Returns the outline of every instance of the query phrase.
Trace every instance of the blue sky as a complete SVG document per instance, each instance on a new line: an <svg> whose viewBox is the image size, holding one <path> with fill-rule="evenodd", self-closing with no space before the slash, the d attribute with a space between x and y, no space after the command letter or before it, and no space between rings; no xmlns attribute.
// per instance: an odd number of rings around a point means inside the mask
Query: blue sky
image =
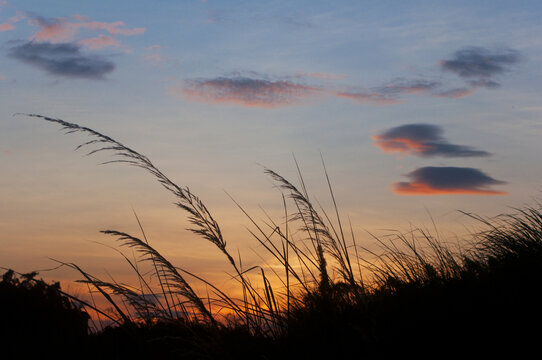
<svg viewBox="0 0 542 360"><path fill-rule="evenodd" d="M360 239L369 242L365 229L379 234L386 229L408 230L410 224L421 226L430 222L429 213L452 238L469 222L457 210L492 216L539 197L542 169L540 165L542 49L542 4L538 1L408 1L114 1L17 1L0 1L0 158L2 163L0 223L2 228L0 266L28 269L50 267L49 257L82 262L92 268L114 266L116 257L91 241L106 241L97 231L106 228L138 232L131 208L136 210L163 251L197 268L204 259L213 259L207 248L182 229L188 226L168 195L146 173L117 165L96 166L108 156L87 157L71 150L86 138L62 135L54 125L13 113L36 113L92 127L149 156L173 180L199 194L241 250L253 245L244 228L248 224L224 191L260 216L260 205L273 214L281 214L281 196L262 170L265 165L295 182L297 174L292 155L298 160L310 190L325 207L329 202L320 156L324 157L342 213L349 216ZM179 254L179 239L189 245ZM98 266L92 259L108 259Z"/></svg>

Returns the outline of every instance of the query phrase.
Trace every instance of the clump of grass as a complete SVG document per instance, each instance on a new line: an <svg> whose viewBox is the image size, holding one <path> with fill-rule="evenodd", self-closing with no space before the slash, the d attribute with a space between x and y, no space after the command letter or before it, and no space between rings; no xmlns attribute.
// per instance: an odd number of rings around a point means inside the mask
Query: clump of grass
<svg viewBox="0 0 542 360"><path fill-rule="evenodd" d="M235 298L198 275L171 263L150 244L139 222L142 239L118 230L102 230L139 255L131 259L118 250L135 273L138 285L133 286L102 280L86 272L76 264L61 262L79 272L84 277L80 281L101 294L111 305L115 312L107 313L88 303L84 305L135 335L152 328L163 340L168 331L191 341L192 348L207 348L203 342L221 338L219 347L231 346L232 337L257 345L250 351L252 355L280 356L280 347L304 357L321 355L327 351L336 358L382 351L392 346L409 346L423 339L427 343L442 347L457 334L467 338L464 345L476 343L471 338L502 341L507 326L516 327L542 317L532 293L540 285L542 272L542 212L540 207L519 210L516 214L490 219L468 214L489 229L477 233L472 247L466 251L454 250L426 231L418 229L385 241L375 238L381 246L380 253L359 248L351 227L347 230L343 224L325 166L324 171L333 205L333 215L314 206L298 166L300 186L296 186L271 169L264 170L282 192L284 215L283 220L258 222L232 199L253 225L250 234L282 268L255 266L245 269L241 259L232 256L217 222L201 199L185 187L177 186L145 156L109 137L89 128L62 120L31 114L35 117L58 124L68 133L82 133L92 138L76 148L92 147L88 155L108 150L115 158L107 163L124 163L141 168L149 173L175 197L177 206L187 213L191 231L216 246L233 271L243 297ZM188 280L204 283L211 291L206 296L198 295ZM159 283L154 286L144 266L151 266L151 277ZM529 338L524 331L514 333Z"/></svg>

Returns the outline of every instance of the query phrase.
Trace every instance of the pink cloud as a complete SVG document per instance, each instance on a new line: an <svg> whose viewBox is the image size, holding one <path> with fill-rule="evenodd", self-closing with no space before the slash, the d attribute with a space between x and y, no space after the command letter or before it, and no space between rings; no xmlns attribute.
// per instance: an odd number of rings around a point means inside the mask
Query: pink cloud
<svg viewBox="0 0 542 360"><path fill-rule="evenodd" d="M147 28L122 28L125 24L121 21L113 22L101 22L93 21L87 17L80 15L71 16L76 22L71 21L65 18L58 18L51 20L38 17L32 20L30 24L41 27L34 35L33 39L37 41L62 42L71 41L80 30L84 29L94 31L106 31L111 35L120 35L129 36L143 34ZM102 37L102 43L106 40ZM98 41L93 42L98 43Z"/></svg>
<svg viewBox="0 0 542 360"><path fill-rule="evenodd" d="M148 63L155 66L165 61L165 58L159 52L161 51L162 47L162 46L157 44L153 44L144 48L148 53L142 56L143 60Z"/></svg>
<svg viewBox="0 0 542 360"><path fill-rule="evenodd" d="M78 24L81 28L86 28L92 30L105 30L114 35L123 35L127 36L138 35L143 34L146 30L146 28L140 27L141 28L125 29L119 28L124 26L124 22L120 21L109 23L103 22L89 21L91 22L86 22Z"/></svg>
<svg viewBox="0 0 542 360"><path fill-rule="evenodd" d="M27 16L22 12L18 11L16 15L9 18L7 22L0 24L0 32L13 30L15 28L13 24L14 24L25 18ZM8 4L7 2L3 3L0 3L0 9L2 8L1 7Z"/></svg>
<svg viewBox="0 0 542 360"><path fill-rule="evenodd" d="M15 23L26 18L27 16L24 12L20 11L17 11L16 15L10 18L9 21L13 23Z"/></svg>
<svg viewBox="0 0 542 360"><path fill-rule="evenodd" d="M112 37L101 34L97 37L93 38L89 38L80 40L79 43L93 50L99 49L111 46L115 47L119 47L120 45L119 41L115 39Z"/></svg>
<svg viewBox="0 0 542 360"><path fill-rule="evenodd" d="M314 96L321 92L321 89L294 83L287 81L274 81L241 77L228 78L224 77L201 80L189 80L183 84L180 88L171 89L169 94L181 96L191 100L213 103L226 103L239 105L247 107L273 108L284 106L294 105L309 97Z"/></svg>
<svg viewBox="0 0 542 360"><path fill-rule="evenodd" d="M0 73L0 81L5 81L7 79L5 75L2 73Z"/></svg>
<svg viewBox="0 0 542 360"><path fill-rule="evenodd" d="M0 24L0 32L13 30L14 28L14 27L11 23L7 22L5 23Z"/></svg>
<svg viewBox="0 0 542 360"><path fill-rule="evenodd" d="M40 30L34 34L33 39L37 41L45 41L60 42L67 41L73 39L78 29L74 24L69 22L63 18L59 18L52 21L40 18L35 18L37 19L32 19L29 23L32 25L39 26Z"/></svg>

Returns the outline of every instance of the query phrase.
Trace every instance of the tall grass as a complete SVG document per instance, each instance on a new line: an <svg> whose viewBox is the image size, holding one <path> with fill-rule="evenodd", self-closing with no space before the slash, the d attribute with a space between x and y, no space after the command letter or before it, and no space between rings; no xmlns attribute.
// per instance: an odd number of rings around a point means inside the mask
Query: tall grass
<svg viewBox="0 0 542 360"><path fill-rule="evenodd" d="M189 230L215 246L232 268L243 295L242 299L235 299L208 281L182 268L173 265L146 241L118 230L105 230L101 232L115 237L121 244L134 249L140 256L134 260L124 257L137 276L139 286L130 286L104 281L87 273L75 264L63 263L79 272L85 278L80 281L91 286L107 300L115 310L119 322L125 322L181 319L191 322L202 322L221 327L222 322L217 320L217 311L231 313L252 333L270 336L278 336L284 333L291 310L302 305L307 298L331 299L337 283L345 284L355 298L360 298L364 288L363 281L353 272L351 253L355 238L346 238L327 173L326 177L335 208L336 225L322 209L323 216L313 206L300 172L301 186L300 190L283 177L270 169L264 169L283 194L285 220L279 224L273 221L258 224L240 205L236 204L254 225L251 235L277 261L283 266L283 274L278 274L275 269L256 266L246 269L242 269L242 259L236 260L231 254L218 223L200 198L185 187L175 184L145 156L108 136L92 129L62 120L35 114L27 114L59 125L68 133L83 133L91 138L76 148L90 148L87 155L103 152L111 152L113 159L105 163L122 163L141 168L152 175L161 185L175 197L177 206L186 213L191 226ZM144 262L152 264L153 273L159 284L159 292L152 288L139 269ZM187 279L186 277L202 282L211 289L212 296L203 297L195 292ZM129 312L109 294L119 295L130 308ZM301 230L302 237L294 240L292 235L293 230ZM331 279L330 266L338 276ZM272 273L277 279L270 279Z"/></svg>
<svg viewBox="0 0 542 360"><path fill-rule="evenodd" d="M333 206L331 214L314 206L297 163L300 185L296 186L270 168L264 170L282 193L284 216L280 221L257 221L232 198L234 203L253 225L250 235L280 267L256 266L244 269L242 259L232 255L218 223L202 200L188 189L173 182L144 155L95 130L62 120L35 114L28 115L59 125L69 134L80 133L91 138L76 148L89 148L88 155L108 151L113 158L105 163L122 163L142 168L174 196L178 208L185 212L191 225L189 230L215 246L233 272L242 297L235 297L204 278L170 262L149 242L140 223L141 239L122 231L108 229L101 232L115 238L122 247L133 249L138 256L131 258L119 251L135 274L136 286L98 279L73 263L59 262L81 273L83 283L110 303L113 311L105 313L92 302L85 302L85 307L119 325L171 323L201 326L211 329L242 329L252 336L305 342L338 341L344 346L351 346L355 341L381 346L391 339L411 339L411 334L404 334L406 324L421 332L424 323L432 323L433 319L426 309L436 310L435 303L448 308L472 309L473 294L481 298L493 293L495 284L505 289L512 279L503 275L494 279L495 269L505 273L510 267L499 269L505 264L525 264L525 259L531 259L528 265L531 281L539 283L542 272L538 264L542 258L542 213L540 207L518 210L517 214L488 219L465 213L488 228L478 233L472 247L466 251L454 250L426 231L417 229L407 234L397 234L393 239L384 241L374 238L381 247L379 252L361 248L356 242L352 226L341 218L328 174L323 161L324 172ZM191 282L203 284L210 290L205 294L197 294ZM480 287L488 291L485 295L478 294ZM401 299L391 305L390 298ZM426 296L417 304L419 294Z"/></svg>

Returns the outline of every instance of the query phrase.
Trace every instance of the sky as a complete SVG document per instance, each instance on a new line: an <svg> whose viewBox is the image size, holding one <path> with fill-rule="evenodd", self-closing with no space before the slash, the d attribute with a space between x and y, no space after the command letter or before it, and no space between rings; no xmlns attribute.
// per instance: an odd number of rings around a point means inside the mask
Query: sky
<svg viewBox="0 0 542 360"><path fill-rule="evenodd" d="M221 226L233 254L239 252L247 266L269 260L247 230L252 226L231 198L259 221L269 216L279 220L283 211L281 194L263 170L268 167L298 185L296 160L313 201L328 210L332 205L323 163L329 176L341 215L350 220L358 243L371 248L375 236L426 226L447 241L459 241L478 226L460 211L491 217L537 201L541 191L542 84L542 3L538 1L213 1L84 1L0 0L0 266L23 272L53 268L56 260L75 263L92 273L129 277L130 269L114 249L119 243L98 231L110 229L141 235L135 212L152 244L174 263L211 278L223 273L225 262L216 248L187 231L186 214L174 205L175 198L144 170L119 164L100 165L112 157L104 152L85 157L87 150L74 148L90 139L82 134L64 134L57 124L16 114L40 114L93 128L148 156L173 182L188 187L202 199ZM78 274L62 269L41 274L59 280L78 279Z"/></svg>

